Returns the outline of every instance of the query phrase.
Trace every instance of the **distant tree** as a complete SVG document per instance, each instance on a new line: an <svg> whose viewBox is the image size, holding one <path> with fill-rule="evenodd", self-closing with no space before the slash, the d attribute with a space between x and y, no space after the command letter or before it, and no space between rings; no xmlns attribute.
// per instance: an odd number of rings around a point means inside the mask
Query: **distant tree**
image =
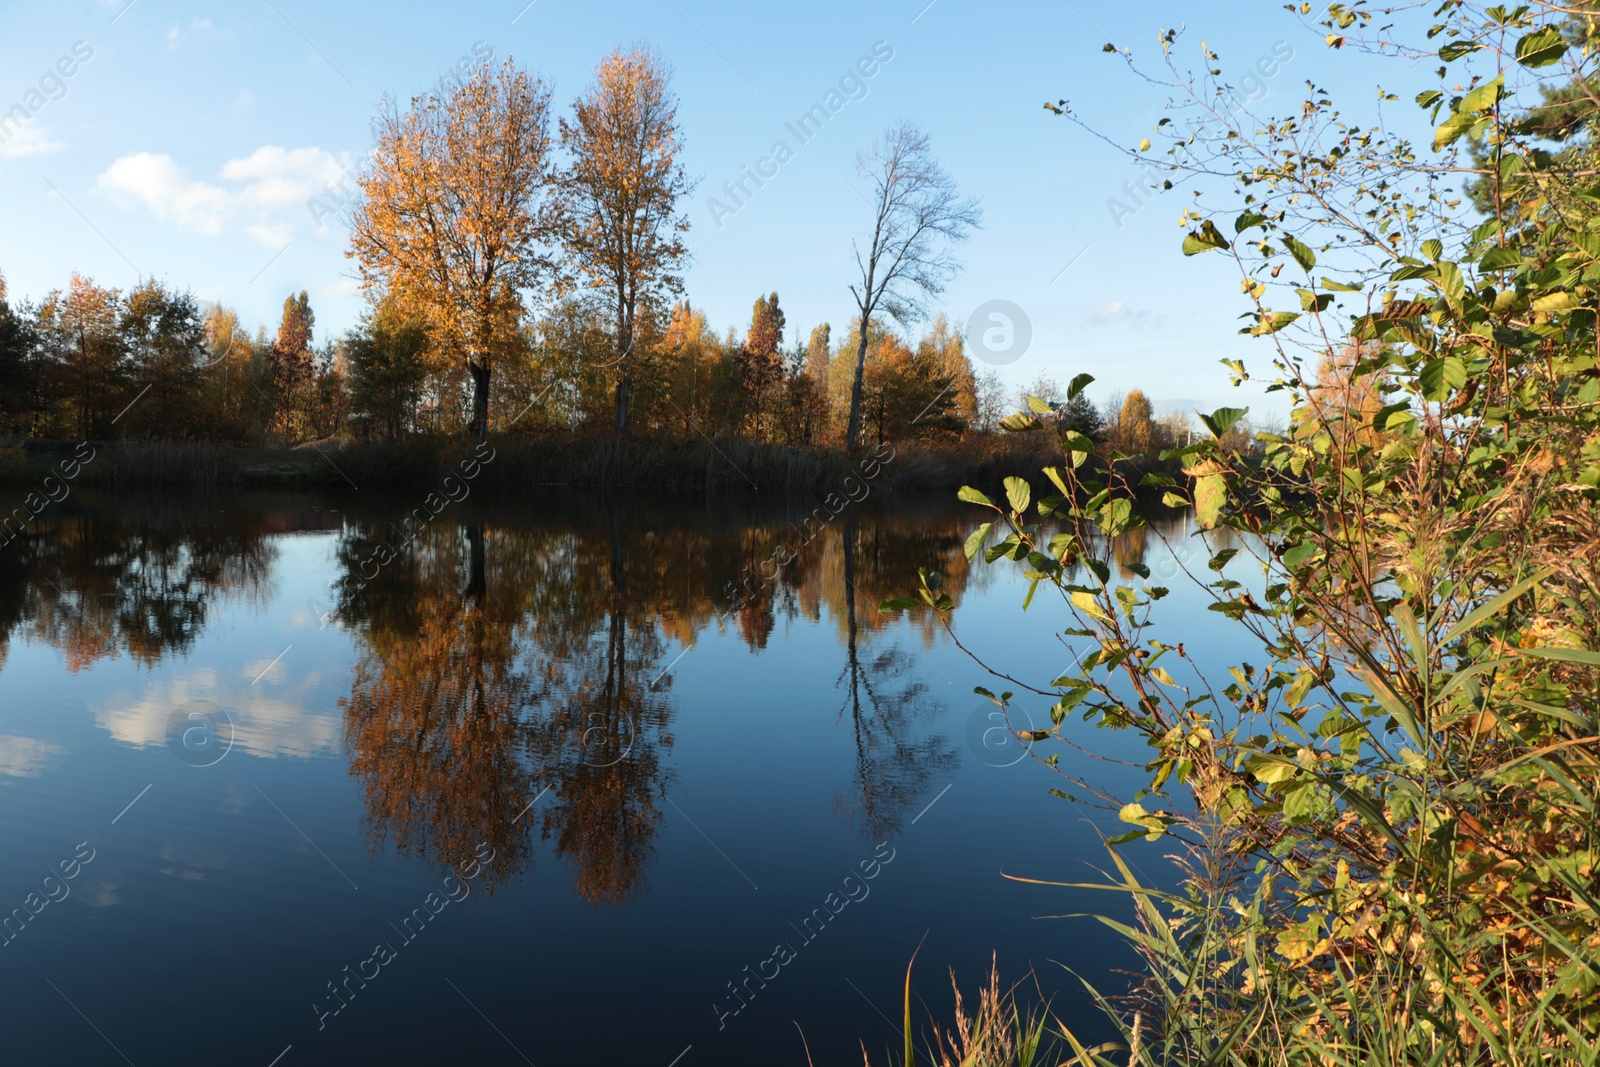
<svg viewBox="0 0 1600 1067"><path fill-rule="evenodd" d="M286 298L278 331L269 351L269 364L271 369L273 409L273 428L285 441L296 441L305 421L304 414L308 391L314 379L312 348L315 316L310 307L307 293L303 290L299 295Z"/></svg>
<svg viewBox="0 0 1600 1067"><path fill-rule="evenodd" d="M1124 399L1117 426L1118 439L1117 445L1125 454L1139 456L1149 455L1152 450L1154 432L1153 411L1151 403L1142 391L1136 389L1129 392Z"/></svg>
<svg viewBox="0 0 1600 1067"><path fill-rule="evenodd" d="M389 293L409 314L424 320L439 352L459 352L472 383L472 434L481 442L488 431L492 372L506 331L519 328L524 295L546 279L549 263L541 248L554 229L544 199L552 178L549 93L542 81L508 61L496 70L485 66L445 96L418 96L403 115L388 98L373 127L375 146L371 166L357 179L367 199L355 211L350 248L368 289Z"/></svg>
<svg viewBox="0 0 1600 1067"><path fill-rule="evenodd" d="M831 326L827 323L823 323L811 331L805 353L805 373L818 382L825 382L828 377L829 366L832 358L831 343Z"/></svg>
<svg viewBox="0 0 1600 1067"><path fill-rule="evenodd" d="M195 436L210 428L202 403L202 369L208 357L206 332L198 305L191 294L170 289L157 280L146 280L128 292L120 325L130 364L131 388L140 401L128 421L150 437L165 438Z"/></svg>
<svg viewBox="0 0 1600 1067"><path fill-rule="evenodd" d="M753 308L751 324L738 356L746 418L753 440L764 440L764 425L774 398L785 380L784 361L780 352L785 316L778 303L778 295L774 292L768 297L757 299Z"/></svg>
<svg viewBox="0 0 1600 1067"><path fill-rule="evenodd" d="M975 387L975 411L973 428L985 432L996 431L1000 420L1006 416L1005 382L996 370L988 369L977 376Z"/></svg>
<svg viewBox="0 0 1600 1067"><path fill-rule="evenodd" d="M1035 397L1054 409L1059 408L1066 403L1067 390L1053 378L1041 371L1036 376L1034 380L1017 395L1017 410L1029 410L1028 397Z"/></svg>
<svg viewBox="0 0 1600 1067"><path fill-rule="evenodd" d="M7 300L4 275L0 273L0 418L8 429L29 422L44 407L41 392L43 381L38 357L37 334L28 314L15 312Z"/></svg>
<svg viewBox="0 0 1600 1067"><path fill-rule="evenodd" d="M976 378L971 361L966 354L964 341L960 333L952 329L946 317L941 313L917 344L918 356L930 366L936 367L950 392L951 403L947 411L967 426L976 423Z"/></svg>
<svg viewBox="0 0 1600 1067"><path fill-rule="evenodd" d="M328 438L337 435L343 427L350 407L346 354L342 345L330 342L315 354L312 381L308 399L307 420L312 436L316 438Z"/></svg>
<svg viewBox="0 0 1600 1067"><path fill-rule="evenodd" d="M269 397L271 390L270 346L263 337L252 338L244 329L236 312L218 305L210 305L203 314L202 323L206 351L205 384L206 406L212 420L212 432L219 437L240 442L262 436L270 419Z"/></svg>
<svg viewBox="0 0 1600 1067"><path fill-rule="evenodd" d="M1104 436L1104 426L1101 414L1085 393L1080 392L1077 396L1058 407L1061 428L1080 433L1097 442L1102 441Z"/></svg>
<svg viewBox="0 0 1600 1067"><path fill-rule="evenodd" d="M894 440L926 439L960 432L965 426L957 413L954 377L944 370L935 351L927 347L911 348L897 335L889 331L873 330L874 342L869 356L863 391L864 417L878 443Z"/></svg>
<svg viewBox="0 0 1600 1067"><path fill-rule="evenodd" d="M683 139L677 120L678 100L670 88L671 69L650 49L614 52L601 62L592 85L573 104L573 120L560 120L560 138L572 161L559 177L565 250L589 285L606 293L614 318L614 433L627 433L634 382L636 320L643 303L664 303L682 289L680 270L688 255L683 238L689 227L687 215L677 213L677 202L693 190L678 159Z"/></svg>
<svg viewBox="0 0 1600 1067"><path fill-rule="evenodd" d="M58 414L64 429L85 439L112 434L123 410L127 381L126 351L121 330L122 298L119 290L100 287L87 277L73 273L67 292L52 291L38 309L38 328L47 362L46 371L53 379Z"/></svg>
<svg viewBox="0 0 1600 1067"><path fill-rule="evenodd" d="M874 219L865 249L858 241L853 247L859 280L850 287L858 309L857 350L845 438L846 448L853 450L857 445L870 327L880 309L905 325L922 317L928 300L939 295L961 268L951 249L982 222L977 199L959 197L955 183L932 156L927 136L914 123L902 122L888 128L867 152L857 156L856 169L862 178L872 183Z"/></svg>

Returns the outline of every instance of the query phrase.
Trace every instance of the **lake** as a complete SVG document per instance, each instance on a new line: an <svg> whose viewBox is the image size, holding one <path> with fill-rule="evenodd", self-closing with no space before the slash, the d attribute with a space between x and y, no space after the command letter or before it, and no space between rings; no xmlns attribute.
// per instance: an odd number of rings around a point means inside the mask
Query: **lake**
<svg viewBox="0 0 1600 1067"><path fill-rule="evenodd" d="M1062 1018L1105 1034L1071 969L1115 992L1136 962L1114 933L1093 920L1038 918L1072 912L1129 913L1117 896L1010 882L1003 875L1091 882L1107 863L1100 834L1121 832L1114 813L1047 795L1063 783L999 725L974 685L1002 688L923 612L879 616L876 604L914 589L919 565L945 573L961 641L998 668L1046 682L1073 662L1064 609L1042 596L1022 614L1026 581L1008 566L967 568L961 546L981 516L954 500L875 496L822 521L803 504L545 492L515 502L471 497L434 513L405 496L69 497L0 550L0 800L7 840L0 866L0 984L8 1062L66 1064L485 1063L719 1065L852 1063L900 1045L901 985L914 952L919 1015L948 1021L951 969L970 994L996 958L1002 978L1050 997ZM1161 538L1137 533L1116 545L1119 563L1143 562L1172 588L1166 623L1198 647L1219 630ZM1112 792L1136 789L1137 769L1084 760L1057 744L1064 763ZM1140 745L1078 727L1098 753L1140 761ZM1161 849L1139 843L1127 853L1161 882ZM1184 553L1187 517L1172 513L1158 527ZM1047 726L1047 699L1015 709Z"/></svg>

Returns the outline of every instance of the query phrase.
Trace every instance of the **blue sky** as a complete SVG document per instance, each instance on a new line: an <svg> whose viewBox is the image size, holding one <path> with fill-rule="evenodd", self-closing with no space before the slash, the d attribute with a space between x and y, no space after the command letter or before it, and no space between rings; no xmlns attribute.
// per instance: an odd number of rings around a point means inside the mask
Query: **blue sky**
<svg viewBox="0 0 1600 1067"><path fill-rule="evenodd" d="M1136 172L1111 150L1041 107L1062 97L1109 135L1133 146L1160 116L1162 98L1101 49L1108 39L1154 60L1159 29L1186 23L1189 55L1205 40L1231 71L1286 44L1294 53L1267 84L1261 110L1291 110L1311 77L1359 110L1373 100L1378 79L1406 100L1421 87L1348 50L1332 53L1276 2L1215 3L965 0L833 0L755 5L707 0L514 0L456 4L63 0L0 6L0 109L38 108L0 147L0 264L14 296L38 297L77 270L116 287L152 274L238 309L246 323L274 326L285 295L305 288L318 315L319 339L353 325L362 304L326 185L366 152L369 121L383 92L409 99L485 46L543 74L563 113L610 49L649 42L673 65L687 142L684 165L702 184L690 204L688 295L719 330L746 323L756 296L777 290L792 332L829 320L839 331L850 318L851 240L869 224L868 205L851 185L853 156L893 119L915 118L962 189L982 198L986 225L962 250L967 269L940 302L957 324L990 299L1021 306L1033 326L1030 350L1002 373L1018 387L1042 371L1063 380L1084 369L1097 376L1096 394L1141 386L1164 408L1240 402L1217 361L1228 355L1265 371L1267 346L1237 337L1238 283L1222 257L1182 259L1178 221L1186 193L1167 192L1116 226L1106 204ZM738 212L720 217L709 202L877 45L894 55Z"/></svg>

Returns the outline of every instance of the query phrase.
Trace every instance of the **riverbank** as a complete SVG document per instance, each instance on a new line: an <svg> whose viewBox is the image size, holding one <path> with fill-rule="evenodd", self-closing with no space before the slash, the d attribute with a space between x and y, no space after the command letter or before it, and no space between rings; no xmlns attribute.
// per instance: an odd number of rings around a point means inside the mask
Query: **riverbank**
<svg viewBox="0 0 1600 1067"><path fill-rule="evenodd" d="M638 437L610 439L492 436L484 449L460 438L422 437L400 442L313 442L290 448L249 448L203 443L28 441L0 449L0 486L38 490L47 497L67 483L119 488L284 489L403 487L443 479L475 456L481 464L480 486L508 490L553 486L767 494L848 492L847 479L862 479L876 491L952 490L962 485L997 483L1006 474L1056 463L1042 435L993 434L972 437L953 447L895 444L865 446L854 457L836 448L767 445L726 438L687 441Z"/></svg>

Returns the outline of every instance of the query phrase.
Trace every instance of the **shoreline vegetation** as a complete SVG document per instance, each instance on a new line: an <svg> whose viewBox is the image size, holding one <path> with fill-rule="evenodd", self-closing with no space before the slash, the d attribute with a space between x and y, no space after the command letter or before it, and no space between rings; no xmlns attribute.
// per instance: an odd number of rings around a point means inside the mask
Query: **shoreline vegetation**
<svg viewBox="0 0 1600 1067"><path fill-rule="evenodd" d="M1226 442L1246 410L1222 407L1201 418L1207 432L1165 456L1183 461L1186 486L1143 475L1170 503L1192 505L1200 553L1176 559L1185 580L1204 590L1215 621L1175 629L1164 576L1114 559L1106 544L1148 527L1126 473L1038 405L1005 420L1009 429L1054 439L1053 491L1038 498L1024 468L993 496L974 486L959 494L984 521L965 544L967 560L1018 569L1031 582L1019 610L1042 594L1070 611L1071 668L1053 654L980 660L999 692L977 689L1004 714L1050 701L1050 728L1018 732L1062 799L1099 807L1128 828L1105 840L1111 863L1085 883L1012 873L1050 902L1091 890L1132 905L1132 922L1102 916L1143 958L1131 982L1084 982L1116 1038L1098 1044L991 978L972 1005L917 1031L907 968L903 1047L886 1062L954 1067L1321 1067L1600 1064L1600 351L1600 6L1440 4L1429 29L1358 2L1299 7L1301 22L1331 49L1388 64L1379 96L1403 111L1413 89L1432 150L1408 140L1397 121L1362 129L1316 84L1272 118L1222 112L1230 75L1215 50L1166 29L1154 60L1107 42L1104 51L1171 95L1166 116L1136 146L1095 129L1063 100L1045 107L1141 166L1165 147L1166 186L1195 183L1180 252L1237 273L1247 332L1273 353L1268 390L1290 398L1289 428L1255 435L1261 451L1247 463ZM1117 797L1060 761L1103 728L1148 746L1136 793ZM917 585L879 605L885 613L932 610L949 633L964 594L925 568ZM1241 360L1223 360L1237 385L1253 378ZM1139 869L1159 856L1165 879Z"/></svg>
<svg viewBox="0 0 1600 1067"><path fill-rule="evenodd" d="M1053 456L1035 437L1004 434L974 434L955 444L880 445L853 455L837 448L758 443L731 437L691 441L649 437L599 438L552 434L489 437L495 460L485 466L485 484L509 490L549 487L620 489L764 496L846 494L863 461L876 459L871 491L942 492L970 484L997 486L1021 465L1037 469ZM402 441L321 441L290 447L255 447L202 442L28 440L0 448L0 506L33 492L54 501L72 486L120 489L164 488L184 491L397 489L440 480L477 449L468 438L424 435ZM1136 457L1117 464L1135 476L1155 471L1184 480L1180 463Z"/></svg>

